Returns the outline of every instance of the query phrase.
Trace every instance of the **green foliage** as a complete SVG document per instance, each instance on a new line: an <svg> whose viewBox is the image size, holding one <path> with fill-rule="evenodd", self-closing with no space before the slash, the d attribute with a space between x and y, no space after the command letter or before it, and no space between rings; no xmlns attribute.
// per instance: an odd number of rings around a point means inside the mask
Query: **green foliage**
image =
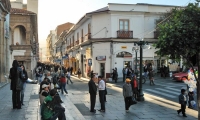
<svg viewBox="0 0 200 120"><path fill-rule="evenodd" d="M163 56L168 55L173 59L179 59L182 55L184 58L188 58L196 54L200 51L200 9L198 6L198 2L194 3L190 3L184 8L175 8L173 9L169 12L164 15L161 19L165 20L165 21L158 25L159 34L157 43L155 44L156 48L160 48L157 52L158 55Z"/></svg>

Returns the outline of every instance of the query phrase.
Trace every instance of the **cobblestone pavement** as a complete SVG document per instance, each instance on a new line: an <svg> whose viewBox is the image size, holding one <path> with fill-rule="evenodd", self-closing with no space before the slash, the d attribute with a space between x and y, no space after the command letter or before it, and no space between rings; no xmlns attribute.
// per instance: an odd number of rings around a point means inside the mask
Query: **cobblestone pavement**
<svg viewBox="0 0 200 120"><path fill-rule="evenodd" d="M60 95L64 102L63 106L65 107L65 111L67 119L68 120L125 120L181 120L193 120L197 119L198 112L194 110L186 108L186 112L188 116L187 118L183 118L181 114L178 116L176 110L180 108L180 105L176 102L160 97L153 95L145 93L145 102L137 102L139 103L130 107L130 112L128 113L125 112L124 101L122 95L122 88L118 87L113 83L108 83L107 86L108 92L106 106L106 112L102 113L98 111L94 114L89 112L90 102L89 103L88 84L88 79L82 79L78 80L75 76L72 80L74 81L74 84L67 84L68 95ZM12 107L12 100L11 98L12 92L10 89L10 83L0 89L0 116L0 120L40 120L40 114L39 116L40 108L38 93L39 85L35 84L27 84L25 93L25 97L24 102L25 106L22 106L22 109L18 110L17 109L13 110ZM100 107L98 94L97 96L96 107L94 108L99 109Z"/></svg>

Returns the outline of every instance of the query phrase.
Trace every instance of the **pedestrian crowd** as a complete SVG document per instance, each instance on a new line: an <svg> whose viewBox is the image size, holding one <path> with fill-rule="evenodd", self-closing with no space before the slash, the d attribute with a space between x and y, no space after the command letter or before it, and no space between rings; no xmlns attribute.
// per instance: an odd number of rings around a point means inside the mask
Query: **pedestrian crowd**
<svg viewBox="0 0 200 120"><path fill-rule="evenodd" d="M58 117L58 120L66 120L65 109L62 105L63 101L60 99L59 93L61 90L61 94L68 94L66 87L69 80L73 84L71 77L72 72L73 68L71 67L65 69L61 67L59 72L51 71L51 73L47 70L41 66L38 66L35 71L36 75L36 79L37 79L40 86L39 93L42 120L56 120ZM28 76L24 65L19 65L18 61L14 59L12 66L10 69L10 73L9 77L11 80L10 88L12 91L12 97L13 109L21 109L24 104L24 95L26 87L26 83ZM123 91L122 91L125 104L125 108L126 112L130 112L129 111L130 106L136 104L139 97L139 93L137 75L137 70L133 70L129 67L127 67L122 70L123 76L123 82L125 82L123 86ZM100 107L98 111L102 112L106 112L106 104L105 106L107 92L106 85L106 81L103 76L99 76L91 71L90 76L92 77L88 83L90 98L90 112L96 113L95 109L97 90L99 95ZM179 102L181 105L181 109L177 110L177 112L179 115L182 111L183 117L187 117L185 113L187 102L187 97L185 89L181 89L181 93L179 96ZM149 75L150 85L155 85L154 83L153 70L152 65L144 65L144 76L146 79ZM195 100L194 99L194 94L191 90L188 94L189 99L188 104L189 102L189 108L192 108L191 101ZM113 69L112 77L116 83L118 78L117 68ZM79 80L81 76L81 71L82 70L78 69L77 73ZM42 80L43 75L44 75L44 79Z"/></svg>

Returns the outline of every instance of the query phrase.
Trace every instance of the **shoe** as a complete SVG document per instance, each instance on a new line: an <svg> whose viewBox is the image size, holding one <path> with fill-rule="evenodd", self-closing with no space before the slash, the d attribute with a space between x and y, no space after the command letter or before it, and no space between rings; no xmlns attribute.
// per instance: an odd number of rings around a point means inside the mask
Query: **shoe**
<svg viewBox="0 0 200 120"><path fill-rule="evenodd" d="M101 109L97 110L100 111L101 111Z"/></svg>
<svg viewBox="0 0 200 120"><path fill-rule="evenodd" d="M20 108L22 107L18 108L16 109L22 109Z"/></svg>
<svg viewBox="0 0 200 120"><path fill-rule="evenodd" d="M185 115L183 115L183 117L188 117Z"/></svg>
<svg viewBox="0 0 200 120"><path fill-rule="evenodd" d="M20 105L25 105L23 103Z"/></svg>
<svg viewBox="0 0 200 120"><path fill-rule="evenodd" d="M177 110L178 116L180 112Z"/></svg>
<svg viewBox="0 0 200 120"><path fill-rule="evenodd" d="M130 110L126 110L127 114L129 111Z"/></svg>
<svg viewBox="0 0 200 120"><path fill-rule="evenodd" d="M96 113L96 110L92 110L94 111L89 111L91 112Z"/></svg>

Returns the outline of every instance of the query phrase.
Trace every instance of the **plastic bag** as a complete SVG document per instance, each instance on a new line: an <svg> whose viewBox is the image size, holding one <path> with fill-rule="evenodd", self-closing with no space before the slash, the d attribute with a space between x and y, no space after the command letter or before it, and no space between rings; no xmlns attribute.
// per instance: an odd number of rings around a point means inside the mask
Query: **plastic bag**
<svg viewBox="0 0 200 120"><path fill-rule="evenodd" d="M196 102L193 100L190 102L192 107L195 108L196 108Z"/></svg>

